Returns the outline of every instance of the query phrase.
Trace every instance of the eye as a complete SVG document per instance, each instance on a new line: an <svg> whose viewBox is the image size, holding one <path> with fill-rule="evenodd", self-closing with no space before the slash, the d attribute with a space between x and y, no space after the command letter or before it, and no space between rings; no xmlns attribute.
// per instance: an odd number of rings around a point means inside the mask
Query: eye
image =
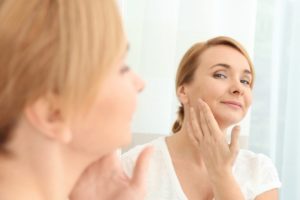
<svg viewBox="0 0 300 200"><path fill-rule="evenodd" d="M245 85L250 85L250 81L245 79L243 79L239 81L241 82L241 83Z"/></svg>
<svg viewBox="0 0 300 200"><path fill-rule="evenodd" d="M212 76L215 78L220 79L225 79L228 77L224 74L220 73L216 73Z"/></svg>
<svg viewBox="0 0 300 200"><path fill-rule="evenodd" d="M124 65L120 70L120 73L123 74L129 71L130 71L130 67L128 65Z"/></svg>

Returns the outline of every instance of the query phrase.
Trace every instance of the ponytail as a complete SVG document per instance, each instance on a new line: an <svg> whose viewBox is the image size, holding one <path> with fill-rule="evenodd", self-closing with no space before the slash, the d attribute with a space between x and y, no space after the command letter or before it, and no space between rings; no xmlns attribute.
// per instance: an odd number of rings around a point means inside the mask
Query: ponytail
<svg viewBox="0 0 300 200"><path fill-rule="evenodd" d="M181 106L180 105L178 112L177 111L178 116L176 121L174 123L172 128L172 132L175 134L177 132L181 130L183 122L184 116L184 108Z"/></svg>

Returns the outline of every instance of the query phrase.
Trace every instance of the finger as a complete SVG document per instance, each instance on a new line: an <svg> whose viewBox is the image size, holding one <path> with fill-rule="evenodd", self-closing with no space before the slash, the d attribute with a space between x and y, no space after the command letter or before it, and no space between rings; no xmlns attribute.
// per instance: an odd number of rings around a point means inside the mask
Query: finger
<svg viewBox="0 0 300 200"><path fill-rule="evenodd" d="M199 141L196 139L193 133L190 123L188 123L187 126L187 132L188 136L193 144L196 146L200 145L199 144Z"/></svg>
<svg viewBox="0 0 300 200"><path fill-rule="evenodd" d="M190 120L191 124L192 132L195 138L198 142L199 143L203 138L203 134L201 129L199 125L199 124L194 108L191 107L190 110Z"/></svg>
<svg viewBox="0 0 300 200"><path fill-rule="evenodd" d="M121 168L121 164L117 151L113 151L105 155L96 162L95 165L99 167L104 168L112 169Z"/></svg>
<svg viewBox="0 0 300 200"><path fill-rule="evenodd" d="M198 99L198 100L202 107L203 114L207 124L208 130L209 128L210 134L211 132L213 136L218 136L220 135L216 135L214 134L220 133L220 129L218 124L210 108L202 99Z"/></svg>
<svg viewBox="0 0 300 200"><path fill-rule="evenodd" d="M199 103L198 107L199 111L199 121L200 127L202 131L203 137L205 137L207 140L210 135L211 137L211 135L210 131L211 132L208 126L206 118L204 112L203 107L204 106Z"/></svg>
<svg viewBox="0 0 300 200"><path fill-rule="evenodd" d="M146 147L140 154L136 162L131 181L131 185L137 187L143 187L145 184L146 177L149 166L149 162L154 149L152 146L148 146L150 147Z"/></svg>
<svg viewBox="0 0 300 200"><path fill-rule="evenodd" d="M93 172L94 174L94 171L99 172L104 172L108 174L107 172L109 171L110 172L117 169L118 168L120 164L118 163L121 162L117 159L119 159L116 153L116 152L113 151L103 156L94 162L89 165L85 170L85 172L90 173L88 172Z"/></svg>
<svg viewBox="0 0 300 200"><path fill-rule="evenodd" d="M188 107L185 112L186 112L185 115L187 123L186 129L188 136L193 144L197 146L198 145L198 141L195 137L191 126L191 116L190 118L191 113L191 111L190 113L191 107L190 108L189 104L187 105Z"/></svg>
<svg viewBox="0 0 300 200"><path fill-rule="evenodd" d="M80 179L86 181L80 181L78 182L76 187L81 187L81 186L85 187L86 184L94 184L98 183L100 184L103 182L99 181L94 182L96 181L94 180L101 179L108 179L118 171L122 170L123 169L119 166L120 164L119 158L116 153L117 152L111 152L103 156L96 161L92 163L88 166L86 168L82 173Z"/></svg>
<svg viewBox="0 0 300 200"><path fill-rule="evenodd" d="M239 149L239 138L240 130L240 126L236 126L232 129L231 136L231 141L229 146L230 150L234 156L235 157L237 156Z"/></svg>
<svg viewBox="0 0 300 200"><path fill-rule="evenodd" d="M189 125L190 121L190 112L191 108L188 104L187 107L184 107L184 118L186 118L186 120L188 123Z"/></svg>

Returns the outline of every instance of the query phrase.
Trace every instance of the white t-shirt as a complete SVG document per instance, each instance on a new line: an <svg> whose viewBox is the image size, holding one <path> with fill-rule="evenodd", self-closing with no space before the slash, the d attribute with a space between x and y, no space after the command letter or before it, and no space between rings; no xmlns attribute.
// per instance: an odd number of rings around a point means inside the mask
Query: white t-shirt
<svg viewBox="0 0 300 200"><path fill-rule="evenodd" d="M147 176L147 194L145 200L188 200L182 189L174 168L172 162L165 140L165 137L161 137L151 142L134 148L122 155L122 161L124 169L129 176L131 176L137 158L143 147L151 145L155 149L150 162L149 170ZM260 194L269 190L280 187L281 183L278 177L276 169L271 160L263 154L256 154L247 150L240 150L233 168L233 173L243 193L247 200L253 200Z"/></svg>

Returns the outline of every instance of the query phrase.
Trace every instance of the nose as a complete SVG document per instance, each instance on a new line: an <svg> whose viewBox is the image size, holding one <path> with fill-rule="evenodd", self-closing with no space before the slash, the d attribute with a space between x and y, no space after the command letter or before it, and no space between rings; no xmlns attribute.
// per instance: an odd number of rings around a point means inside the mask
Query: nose
<svg viewBox="0 0 300 200"><path fill-rule="evenodd" d="M133 84L135 88L138 93L142 92L145 86L145 82L142 80L140 76L133 72Z"/></svg>
<svg viewBox="0 0 300 200"><path fill-rule="evenodd" d="M231 94L239 96L244 94L244 88L241 82L239 81L241 80L235 80L231 85L230 92Z"/></svg>

